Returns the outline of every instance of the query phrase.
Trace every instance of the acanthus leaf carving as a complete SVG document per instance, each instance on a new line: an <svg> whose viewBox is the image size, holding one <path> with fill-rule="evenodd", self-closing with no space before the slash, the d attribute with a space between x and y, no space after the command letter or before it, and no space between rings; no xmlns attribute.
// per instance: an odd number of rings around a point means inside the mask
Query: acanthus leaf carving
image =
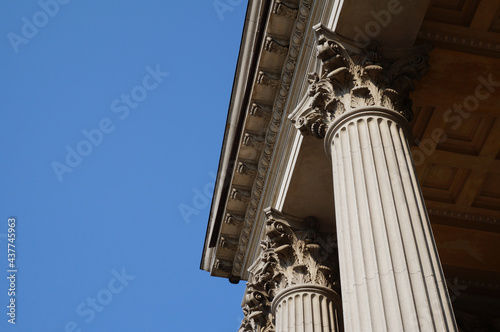
<svg viewBox="0 0 500 332"><path fill-rule="evenodd" d="M280 218L278 214L278 218L274 217L277 213L274 210L268 217L266 228L267 241L270 243L270 247L274 249L275 260L273 280L275 284L273 288L274 294L278 293L281 290L294 285L305 284L314 284L329 287L329 288L338 287L337 272L337 266L333 263L336 256L336 242L334 237L321 234L317 231L317 221L313 218L309 218L300 223L293 223L289 220Z"/></svg>
<svg viewBox="0 0 500 332"><path fill-rule="evenodd" d="M336 236L331 234L325 234L318 232L316 218L300 219L285 215L273 209L266 209L267 219L265 232L266 236L261 245L262 251L259 257L249 270L250 276L242 305L245 315L239 332L262 331L275 331L271 311L271 304L275 296L282 290L294 285L311 284L324 286L335 289L339 287ZM258 293L259 298L255 299Z"/></svg>
<svg viewBox="0 0 500 332"><path fill-rule="evenodd" d="M342 40L333 33L323 27L318 27L317 31L319 36L317 49L319 58L322 62L322 68L321 73L311 73L308 78L309 86L310 107L295 119L296 126L303 132L312 134L319 138L323 138L328 127L336 118L344 113L365 107L376 106L388 108L400 113L410 122L412 117L411 102L408 94L415 89L413 81L421 78L428 71L428 48L416 48L404 56L395 60L384 57L381 49L377 43L373 41L361 48Z"/></svg>

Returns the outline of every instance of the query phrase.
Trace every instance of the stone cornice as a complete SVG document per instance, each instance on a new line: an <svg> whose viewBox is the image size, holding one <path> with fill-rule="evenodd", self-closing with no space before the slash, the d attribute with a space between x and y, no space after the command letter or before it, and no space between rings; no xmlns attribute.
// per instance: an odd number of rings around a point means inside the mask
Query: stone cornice
<svg viewBox="0 0 500 332"><path fill-rule="evenodd" d="M225 218L226 202L231 189L232 174L234 170L234 161L237 157L239 142L244 125L245 115L241 110L245 108L251 98L252 82L256 75L256 70L259 60L259 48L265 36L265 28L270 10L271 0L264 1L249 1L243 34L233 86L226 128L224 135L223 143L214 192L200 268L207 271L211 271L213 275L226 276L227 272L214 273L217 257L216 250L221 227ZM236 223L230 226L236 232L239 228Z"/></svg>
<svg viewBox="0 0 500 332"><path fill-rule="evenodd" d="M300 51L306 32L307 21L308 21L313 0L303 0L300 5L293 33L290 39L289 52L284 64L281 80L268 129L265 138L265 142L260 159L252 191L252 195L247 210L238 248L235 256L232 273L233 276L241 276L245 257L249 243L251 232L253 228L265 180L269 167L273 150L278 136L278 132L284 117L283 116L284 111L294 73L295 68Z"/></svg>

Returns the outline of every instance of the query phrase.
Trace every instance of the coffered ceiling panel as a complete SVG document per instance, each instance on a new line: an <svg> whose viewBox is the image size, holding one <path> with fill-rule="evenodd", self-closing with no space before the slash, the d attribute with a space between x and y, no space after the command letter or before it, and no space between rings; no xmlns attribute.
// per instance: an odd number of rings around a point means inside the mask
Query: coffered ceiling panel
<svg viewBox="0 0 500 332"><path fill-rule="evenodd" d="M469 26L473 18L480 1L481 0L433 0L426 14L426 19L439 22L463 26Z"/></svg>
<svg viewBox="0 0 500 332"><path fill-rule="evenodd" d="M443 142L438 144L437 148L441 150L465 154L478 156L482 150L486 141L490 134L496 121L499 119L495 117L476 115L478 114L470 114L469 118L458 126L452 123L447 123L444 129L446 137Z"/></svg>
<svg viewBox="0 0 500 332"><path fill-rule="evenodd" d="M480 191L473 203L473 207L485 208L489 209L500 210L500 174L496 174L488 173L485 178L480 189Z"/></svg>
<svg viewBox="0 0 500 332"><path fill-rule="evenodd" d="M469 169L446 166L446 165L433 164L427 166L425 172L422 183L421 182L423 192L425 197L430 200L446 202L447 203L455 203L463 189L467 179L471 172Z"/></svg>

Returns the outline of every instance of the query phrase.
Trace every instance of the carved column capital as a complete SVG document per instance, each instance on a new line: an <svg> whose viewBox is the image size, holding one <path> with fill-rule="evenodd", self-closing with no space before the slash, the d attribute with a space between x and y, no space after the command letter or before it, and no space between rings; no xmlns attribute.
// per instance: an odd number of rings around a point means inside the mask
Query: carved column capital
<svg viewBox="0 0 500 332"><path fill-rule="evenodd" d="M275 294L283 289L296 285L305 284L313 284L333 288L338 286L338 279L337 266L335 262L337 244L335 236L331 234L322 234L317 231L317 219L309 218L299 222L289 218L283 219L283 215L273 210L267 210L266 234L267 238L262 244L272 250L275 262L273 266L274 275L273 280L274 285L273 290Z"/></svg>
<svg viewBox="0 0 500 332"><path fill-rule="evenodd" d="M332 32L322 27L317 27L318 57L322 62L322 69L320 73L311 73L308 77L309 85L310 107L294 118L297 128L306 133L310 133L319 138L324 138L327 129L337 117L345 113L373 106L394 110L404 116L409 122L412 118L411 101L408 94L414 90L414 79L418 80L428 71L428 55L429 47L418 47L408 50L391 51L384 57L384 50L374 41L360 47L339 37Z"/></svg>
<svg viewBox="0 0 500 332"><path fill-rule="evenodd" d="M296 285L316 285L336 290L339 286L337 256L337 242L334 234L323 234L317 231L317 220L313 218L300 219L285 215L268 207L266 211L267 220L266 225L266 236L261 245L263 252L249 270L251 275L247 284L247 288L243 302L243 309L245 316L239 332L254 331L262 332L267 331L274 331L273 318L271 310L271 305L274 298L280 291Z"/></svg>

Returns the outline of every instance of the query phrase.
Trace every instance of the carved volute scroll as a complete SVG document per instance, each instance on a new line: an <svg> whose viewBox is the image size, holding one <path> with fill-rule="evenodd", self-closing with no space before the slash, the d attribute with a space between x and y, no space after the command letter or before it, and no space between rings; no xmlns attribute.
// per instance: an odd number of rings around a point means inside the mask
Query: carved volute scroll
<svg viewBox="0 0 500 332"><path fill-rule="evenodd" d="M310 108L296 119L296 127L304 133L310 133L319 138L323 138L328 127L334 119L344 113L365 107L376 106L387 108L398 112L410 122L412 117L411 102L409 98L409 93L414 90L414 80L422 77L428 71L428 48L422 47L405 52L403 56L397 59L384 58L382 50L377 43L373 41L361 48L339 39L332 33L323 32L324 28L318 28L318 57L322 62L322 68L321 73L311 73L308 77L309 84Z"/></svg>
<svg viewBox="0 0 500 332"><path fill-rule="evenodd" d="M271 311L271 304L275 296L282 290L295 285L319 285L338 290L339 285L338 272L336 239L334 234L325 234L318 232L316 219L310 218L303 220L292 219L272 209L267 209L266 236L261 245L262 253L250 269L251 275L248 282L243 302L243 310L245 315L239 332L265 332L274 331L273 318Z"/></svg>

